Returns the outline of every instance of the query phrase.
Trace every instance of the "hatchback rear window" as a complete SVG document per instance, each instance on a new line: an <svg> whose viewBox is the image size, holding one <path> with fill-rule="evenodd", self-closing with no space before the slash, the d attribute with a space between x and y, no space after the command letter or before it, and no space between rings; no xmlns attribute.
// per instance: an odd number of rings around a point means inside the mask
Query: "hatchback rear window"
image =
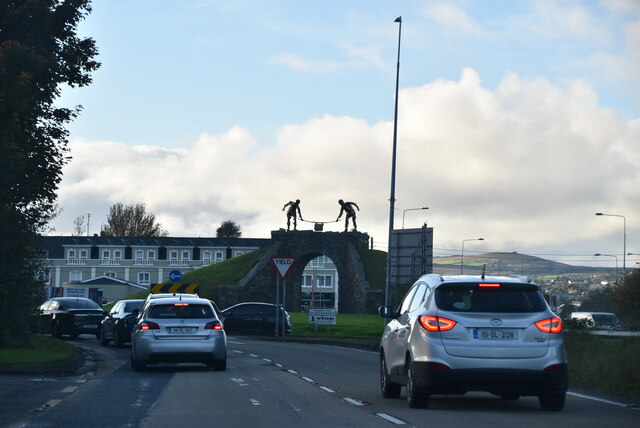
<svg viewBox="0 0 640 428"><path fill-rule="evenodd" d="M495 284L491 287L481 287L476 283L457 283L455 284L444 284L437 288L435 294L436 304L439 309L456 312L492 312L514 313L539 312L546 310L546 304L542 294L534 284Z"/></svg>
<svg viewBox="0 0 640 428"><path fill-rule="evenodd" d="M160 305L155 305L150 308L149 318L158 319L177 319L175 318L191 319L214 318L213 310L210 306L202 304L158 304Z"/></svg>

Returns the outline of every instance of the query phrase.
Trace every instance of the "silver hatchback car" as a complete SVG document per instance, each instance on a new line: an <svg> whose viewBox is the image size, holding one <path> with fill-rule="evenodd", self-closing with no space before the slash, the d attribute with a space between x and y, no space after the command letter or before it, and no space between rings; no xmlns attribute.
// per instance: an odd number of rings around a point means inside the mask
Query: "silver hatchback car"
<svg viewBox="0 0 640 428"><path fill-rule="evenodd" d="M406 386L406 399L410 407L427 407L432 394L464 394L469 391L487 391L507 400L515 400L522 396L538 396L541 407L546 410L561 410L564 406L568 382L568 366L563 340L561 320L551 311L538 287L525 277L445 276L430 274L421 277L411 288L396 312L389 306L380 307L380 315L390 320L384 330L380 345L380 379L382 395L387 398L399 398L402 386Z"/></svg>
<svg viewBox="0 0 640 428"><path fill-rule="evenodd" d="M138 322L132 334L131 345L131 367L137 371L142 370L149 364L164 362L199 362L218 370L226 370L227 350L227 339L222 323L218 318L209 300L195 297L184 297L180 296L149 300L145 305L139 317Z"/></svg>

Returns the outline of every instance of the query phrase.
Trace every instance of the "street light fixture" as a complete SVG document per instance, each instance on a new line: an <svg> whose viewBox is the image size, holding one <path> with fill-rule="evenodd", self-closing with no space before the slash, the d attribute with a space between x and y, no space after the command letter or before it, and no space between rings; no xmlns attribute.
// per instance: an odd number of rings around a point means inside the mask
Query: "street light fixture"
<svg viewBox="0 0 640 428"><path fill-rule="evenodd" d="M594 256L601 256L614 257L616 261L616 277L618 277L618 258L616 255L612 254L607 254L595 253Z"/></svg>
<svg viewBox="0 0 640 428"><path fill-rule="evenodd" d="M428 207L421 207L419 208L411 208L403 210L403 216L402 229L404 229L405 219L405 217L406 211L419 210L426 210L430 208Z"/></svg>
<svg viewBox="0 0 640 428"><path fill-rule="evenodd" d="M619 217L623 219L623 274L625 278L626 276L626 220L625 216L621 215L614 214L610 214L599 212L595 213L596 216L606 216Z"/></svg>
<svg viewBox="0 0 640 428"><path fill-rule="evenodd" d="M398 37L397 66L395 92L395 106L394 117L393 138L392 157L391 180L390 199L389 197L390 205L388 241L387 264L387 273L385 295L385 305L391 305L391 246L393 232L394 220L395 188L396 162L397 134L398 110L399 77L400 63L401 28L403 18L399 17L394 20L399 24ZM387 322L391 321L388 318Z"/></svg>
<svg viewBox="0 0 640 428"><path fill-rule="evenodd" d="M461 255L460 270L460 274L464 273L463 272L463 268L464 252L464 243L467 241L482 241L485 239L481 237L479 238L464 239L462 242Z"/></svg>

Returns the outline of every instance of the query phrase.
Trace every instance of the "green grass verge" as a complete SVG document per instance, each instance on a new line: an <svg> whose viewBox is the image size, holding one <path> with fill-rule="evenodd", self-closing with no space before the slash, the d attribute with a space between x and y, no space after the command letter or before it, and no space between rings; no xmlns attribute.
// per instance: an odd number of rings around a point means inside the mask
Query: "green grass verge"
<svg viewBox="0 0 640 428"><path fill-rule="evenodd" d="M350 314L337 314L336 319L336 325L318 325L308 324L309 317L308 313L299 313L289 313L291 318L292 326L292 333L291 337L310 338L340 338L369 339L375 342L379 340L384 327L384 319L376 315Z"/></svg>
<svg viewBox="0 0 640 428"><path fill-rule="evenodd" d="M31 339L31 346L26 348L18 348L0 349L0 367L14 365L29 365L59 363L70 361L77 357L82 351L77 347L64 341L45 336L33 336Z"/></svg>
<svg viewBox="0 0 640 428"><path fill-rule="evenodd" d="M599 336L576 332L569 332L564 334L569 363L570 386L597 390L602 392L640 399L640 366L637 362L640 351L640 337L617 337Z"/></svg>

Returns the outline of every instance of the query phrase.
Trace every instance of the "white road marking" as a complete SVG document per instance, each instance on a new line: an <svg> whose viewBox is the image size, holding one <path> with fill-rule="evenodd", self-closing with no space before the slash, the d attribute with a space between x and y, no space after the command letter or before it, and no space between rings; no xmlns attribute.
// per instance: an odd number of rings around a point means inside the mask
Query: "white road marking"
<svg viewBox="0 0 640 428"><path fill-rule="evenodd" d="M63 393L71 393L75 392L78 388L78 386L67 386L60 391Z"/></svg>
<svg viewBox="0 0 640 428"><path fill-rule="evenodd" d="M258 358L259 356L255 354L249 354L251 357Z"/></svg>
<svg viewBox="0 0 640 428"><path fill-rule="evenodd" d="M331 393L335 393L335 391L328 387L324 386L319 386L320 389L326 392Z"/></svg>
<svg viewBox="0 0 640 428"><path fill-rule="evenodd" d="M256 399L250 399L250 402L255 406L259 406L260 404L260 402Z"/></svg>
<svg viewBox="0 0 640 428"><path fill-rule="evenodd" d="M314 380L310 378L303 376L300 378L310 383L316 384L317 382Z"/></svg>
<svg viewBox="0 0 640 428"><path fill-rule="evenodd" d="M347 402L353 405L358 406L364 406L365 404L364 402L358 399L346 397L343 397L342 399Z"/></svg>
<svg viewBox="0 0 640 428"><path fill-rule="evenodd" d="M298 374L298 372L292 369L288 369L287 372L291 374Z"/></svg>
<svg viewBox="0 0 640 428"><path fill-rule="evenodd" d="M390 422L397 425L404 425L408 424L406 422L396 418L392 416L385 413L376 413L377 416Z"/></svg>
<svg viewBox="0 0 640 428"><path fill-rule="evenodd" d="M636 410L640 410L640 408L635 406L631 404L618 402L614 401L595 397L573 392L567 392L567 395L571 395L576 397L588 399L621 407L630 408Z"/></svg>

